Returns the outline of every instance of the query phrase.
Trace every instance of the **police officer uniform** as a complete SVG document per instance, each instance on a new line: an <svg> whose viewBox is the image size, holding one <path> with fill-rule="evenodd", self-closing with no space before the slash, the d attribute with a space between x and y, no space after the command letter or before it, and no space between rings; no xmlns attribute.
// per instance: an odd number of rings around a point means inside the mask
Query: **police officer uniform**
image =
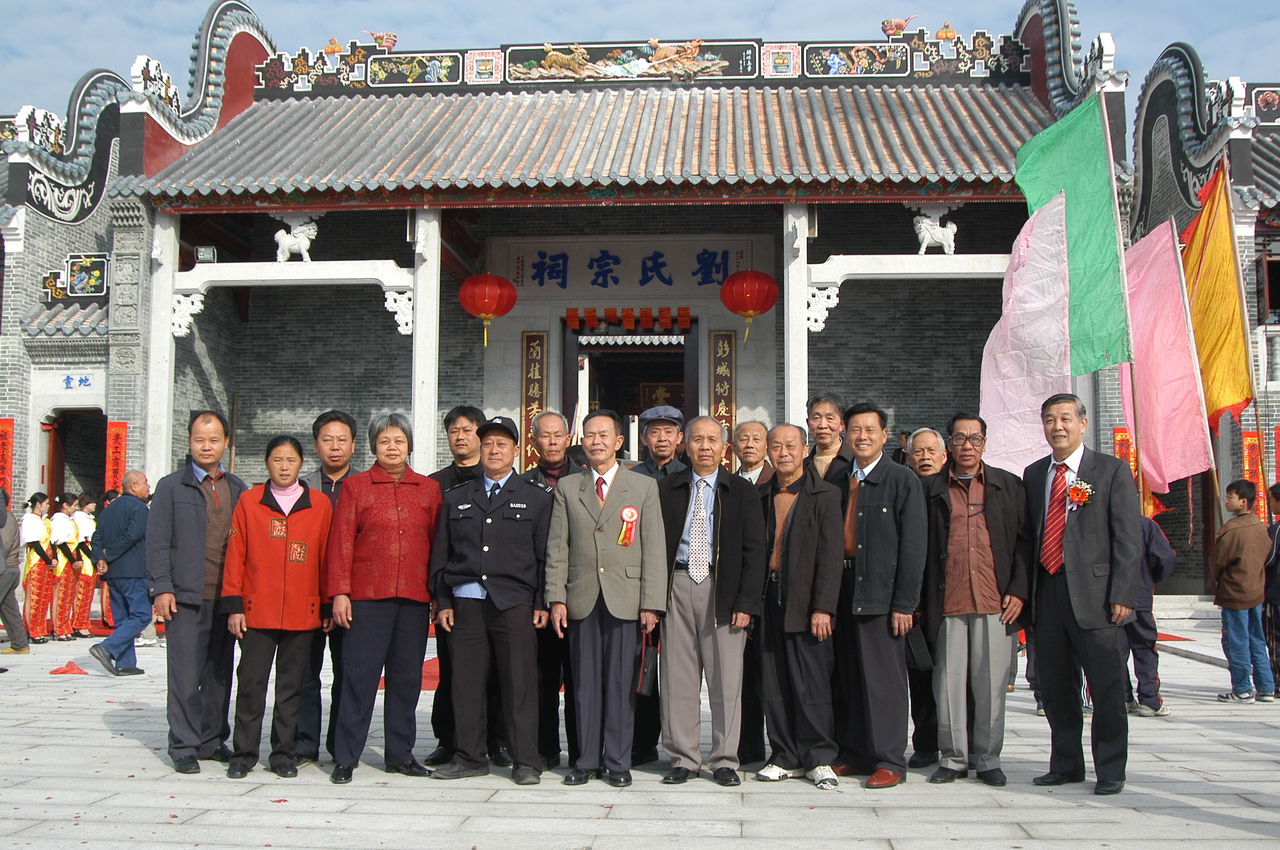
<svg viewBox="0 0 1280 850"><path fill-rule="evenodd" d="M448 638L453 656L452 681L456 747L453 764L487 774L486 741L486 692L491 654L497 669L492 671L501 686L508 744L517 767L543 768L538 746L536 638L532 612L545 609L545 555L553 499L551 489L526 480L512 470L497 486L482 474L473 481L447 491L432 554L432 591L438 610L454 609L454 626ZM478 427L480 437L499 429L518 441L517 425L507 417L495 417Z"/></svg>

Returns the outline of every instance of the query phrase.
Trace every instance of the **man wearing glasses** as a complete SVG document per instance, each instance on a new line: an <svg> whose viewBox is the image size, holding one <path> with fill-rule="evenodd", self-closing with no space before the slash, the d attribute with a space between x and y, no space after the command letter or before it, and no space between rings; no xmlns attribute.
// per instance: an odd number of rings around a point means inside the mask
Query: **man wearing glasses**
<svg viewBox="0 0 1280 850"><path fill-rule="evenodd" d="M970 764L976 765L977 778L990 786L1005 786L1007 779L1000 766L1008 668L1019 617L1028 594L1027 564L1017 557L1019 536L1027 534L1024 485L1016 475L981 462L986 440L986 422L976 415L958 412L947 425L950 460L939 474L923 479L928 525L928 546L922 596L922 624L929 642L935 647L933 681L939 720L940 765L928 781L939 785L967 776ZM972 722L972 752L966 727ZM972 719L968 696L972 693Z"/></svg>

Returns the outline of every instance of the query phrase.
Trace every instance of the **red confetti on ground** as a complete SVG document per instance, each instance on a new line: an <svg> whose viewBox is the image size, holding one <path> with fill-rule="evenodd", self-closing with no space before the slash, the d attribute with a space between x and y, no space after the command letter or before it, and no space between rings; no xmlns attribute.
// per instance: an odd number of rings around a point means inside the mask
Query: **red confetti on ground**
<svg viewBox="0 0 1280 850"><path fill-rule="evenodd" d="M269 801L275 803L287 803L289 799L283 798L275 799Z"/></svg>
<svg viewBox="0 0 1280 850"><path fill-rule="evenodd" d="M82 668L73 661L68 661L65 665L49 670L50 674L68 674L87 675L87 671Z"/></svg>
<svg viewBox="0 0 1280 850"><path fill-rule="evenodd" d="M1158 640L1167 642L1174 641L1187 641L1194 640L1191 638L1187 638L1161 632L1158 632Z"/></svg>

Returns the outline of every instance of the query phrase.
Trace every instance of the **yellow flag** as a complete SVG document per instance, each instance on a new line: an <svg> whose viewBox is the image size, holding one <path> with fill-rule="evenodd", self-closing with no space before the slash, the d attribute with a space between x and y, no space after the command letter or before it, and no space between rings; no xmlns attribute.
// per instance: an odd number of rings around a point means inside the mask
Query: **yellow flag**
<svg viewBox="0 0 1280 850"><path fill-rule="evenodd" d="M1182 255L1192 325L1200 366L1209 423L1216 433L1221 414L1229 411L1238 422L1240 413L1251 402L1253 394L1237 260L1232 233L1231 210L1223 166L1219 165L1212 178L1198 194L1203 208L1181 235L1185 246Z"/></svg>

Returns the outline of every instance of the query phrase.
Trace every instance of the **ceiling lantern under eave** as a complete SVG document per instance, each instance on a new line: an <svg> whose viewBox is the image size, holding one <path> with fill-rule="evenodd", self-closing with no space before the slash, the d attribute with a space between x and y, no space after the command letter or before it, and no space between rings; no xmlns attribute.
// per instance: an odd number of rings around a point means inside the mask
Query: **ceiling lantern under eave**
<svg viewBox="0 0 1280 850"><path fill-rule="evenodd" d="M726 308L746 319L746 329L743 340L745 344L749 336L750 327L753 318L772 309L779 295L779 288L773 277L765 273L753 270L743 270L730 275L723 283L720 290L721 301Z"/></svg>
<svg viewBox="0 0 1280 850"><path fill-rule="evenodd" d="M489 272L469 276L461 285L458 296L461 306L471 315L482 319L484 326L484 344L487 348L489 324L493 318L504 316L515 306L517 299L517 291L513 283L504 277Z"/></svg>

